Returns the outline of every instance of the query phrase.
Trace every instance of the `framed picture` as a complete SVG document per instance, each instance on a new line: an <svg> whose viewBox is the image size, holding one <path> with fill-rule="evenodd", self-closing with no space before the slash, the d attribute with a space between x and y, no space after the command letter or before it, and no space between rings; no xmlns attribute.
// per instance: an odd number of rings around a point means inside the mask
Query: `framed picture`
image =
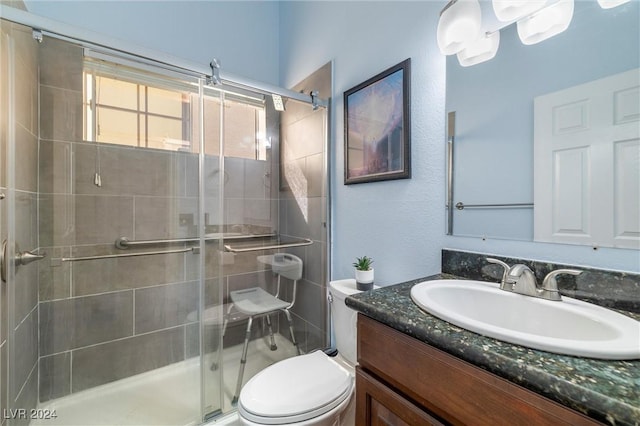
<svg viewBox="0 0 640 426"><path fill-rule="evenodd" d="M377 75L344 93L345 147L345 184L350 184L397 179L411 178L410 163L410 58Z"/></svg>

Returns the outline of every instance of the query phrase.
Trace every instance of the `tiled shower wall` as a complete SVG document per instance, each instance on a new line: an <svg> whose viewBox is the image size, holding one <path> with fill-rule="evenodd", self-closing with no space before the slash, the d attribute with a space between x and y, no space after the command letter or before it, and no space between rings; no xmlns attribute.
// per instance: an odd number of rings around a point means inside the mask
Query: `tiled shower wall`
<svg viewBox="0 0 640 426"><path fill-rule="evenodd" d="M199 323L195 313L199 302L198 256L189 253L65 262L60 258L122 253L112 246L117 237L126 237L136 241L196 237L198 212L198 155L85 142L82 138L82 49L67 43L46 38L40 49L41 130L39 172L39 219L40 245L51 255L39 267L40 402L46 401L199 355ZM252 232L275 229L278 216L278 187L270 182L278 168L272 162L225 157L224 191L225 209L220 218L218 157L208 154L205 159L204 184L205 232L220 232L220 224L229 232ZM205 307L214 307L225 301L231 290L257 285L273 290L273 280L267 266L256 261L258 252L225 256L224 276L219 275L221 255L215 243L208 243L205 252ZM205 327L205 352L212 352L218 347L219 322ZM231 325L224 344L239 343L243 336L244 324ZM173 249L173 245L144 247L141 251ZM102 187L94 185L95 172L100 172ZM205 112L214 121L220 115L214 110ZM215 122L207 121L204 129L213 129Z"/></svg>
<svg viewBox="0 0 640 426"><path fill-rule="evenodd" d="M308 105L289 101L286 105L286 111L282 113L280 130L281 150L280 156L281 172L280 233L287 236L312 239L314 244L290 250L304 261L304 271L303 278L298 286L297 302L292 309L296 336L302 350L306 352L326 347L328 342L327 275L327 206L328 202L326 160L328 154L327 150L326 135L328 112L322 108L314 110ZM317 90L319 98L328 99L331 95L331 63L328 63L292 89L306 94ZM287 322L280 317L280 333L288 337Z"/></svg>
<svg viewBox="0 0 640 426"><path fill-rule="evenodd" d="M198 319L196 315L199 294L197 257L190 253L67 262L59 260L65 257L80 257L115 253L113 242L120 236L136 240L159 239L196 236L195 225L179 221L182 214L197 216L197 179L191 171L197 167L197 155L82 142L82 49L67 43L45 37L40 50L40 100L39 222L40 244L50 256L39 267L40 401L45 401L177 362L193 355ZM94 185L94 175L99 168L102 187ZM167 250L156 246L142 250Z"/></svg>
<svg viewBox="0 0 640 426"><path fill-rule="evenodd" d="M14 199L15 231L14 238L21 251L37 249L38 245L37 224L37 158L38 149L37 138L38 129L37 112L38 99L37 88L38 75L37 60L37 46L32 38L31 30L3 22L1 36L2 68L0 72L2 83L2 105L7 107L12 96L14 104L14 117L8 116L8 108L2 108L2 134L0 141L3 166L8 166L8 135L10 128L15 129L15 184ZM37 265L31 264L17 269L12 290L3 281L0 299L0 353L2 386L0 408L33 408L37 405L38 349L37 321L38 317ZM0 185L3 193L7 193L8 178L7 167L2 167ZM7 199L2 204L2 223L7 224ZM4 225L1 230L3 241L10 235ZM15 424L27 424L27 419L17 419ZM12 67L15 78L14 83L9 82ZM10 95L9 88L13 88L13 96ZM8 369L7 358L11 363Z"/></svg>

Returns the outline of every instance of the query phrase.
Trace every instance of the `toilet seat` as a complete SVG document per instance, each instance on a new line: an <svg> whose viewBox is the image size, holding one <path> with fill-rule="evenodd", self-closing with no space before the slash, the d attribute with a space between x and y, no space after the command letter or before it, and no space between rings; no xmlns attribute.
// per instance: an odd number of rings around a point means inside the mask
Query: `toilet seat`
<svg viewBox="0 0 640 426"><path fill-rule="evenodd" d="M334 409L351 396L354 384L353 375L345 368L321 351L317 351L312 353L287 359L274 364L257 374L243 387L239 398L238 409L241 416L251 422L274 425L301 422L317 417Z"/></svg>

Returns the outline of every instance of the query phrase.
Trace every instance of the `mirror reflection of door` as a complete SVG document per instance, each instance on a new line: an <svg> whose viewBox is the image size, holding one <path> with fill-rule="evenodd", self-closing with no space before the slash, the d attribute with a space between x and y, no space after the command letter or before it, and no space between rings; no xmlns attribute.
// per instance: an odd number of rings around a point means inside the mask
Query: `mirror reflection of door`
<svg viewBox="0 0 640 426"><path fill-rule="evenodd" d="M538 241L583 244L608 247L640 248L640 68L535 98L534 139L534 239Z"/></svg>

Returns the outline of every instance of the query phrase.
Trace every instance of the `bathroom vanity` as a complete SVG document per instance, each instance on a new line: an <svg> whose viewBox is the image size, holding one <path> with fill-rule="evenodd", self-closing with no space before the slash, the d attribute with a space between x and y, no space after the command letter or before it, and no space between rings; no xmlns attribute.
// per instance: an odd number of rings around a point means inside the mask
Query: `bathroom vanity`
<svg viewBox="0 0 640 426"><path fill-rule="evenodd" d="M410 290L416 283L431 279L454 278L446 273L347 297L346 304L360 312L358 322L357 425L379 424L408 425L437 424L571 424L638 424L640 420L640 360L624 361L599 360L554 354L496 340L462 329L422 311L411 301Z"/></svg>
<svg viewBox="0 0 640 426"><path fill-rule="evenodd" d="M357 425L389 424L398 425L484 424L499 425L512 425L522 423L529 425L563 424L568 425L594 425L600 423L524 388L483 370L368 317L360 314L358 321L358 342L359 364L356 376L357 408Z"/></svg>

